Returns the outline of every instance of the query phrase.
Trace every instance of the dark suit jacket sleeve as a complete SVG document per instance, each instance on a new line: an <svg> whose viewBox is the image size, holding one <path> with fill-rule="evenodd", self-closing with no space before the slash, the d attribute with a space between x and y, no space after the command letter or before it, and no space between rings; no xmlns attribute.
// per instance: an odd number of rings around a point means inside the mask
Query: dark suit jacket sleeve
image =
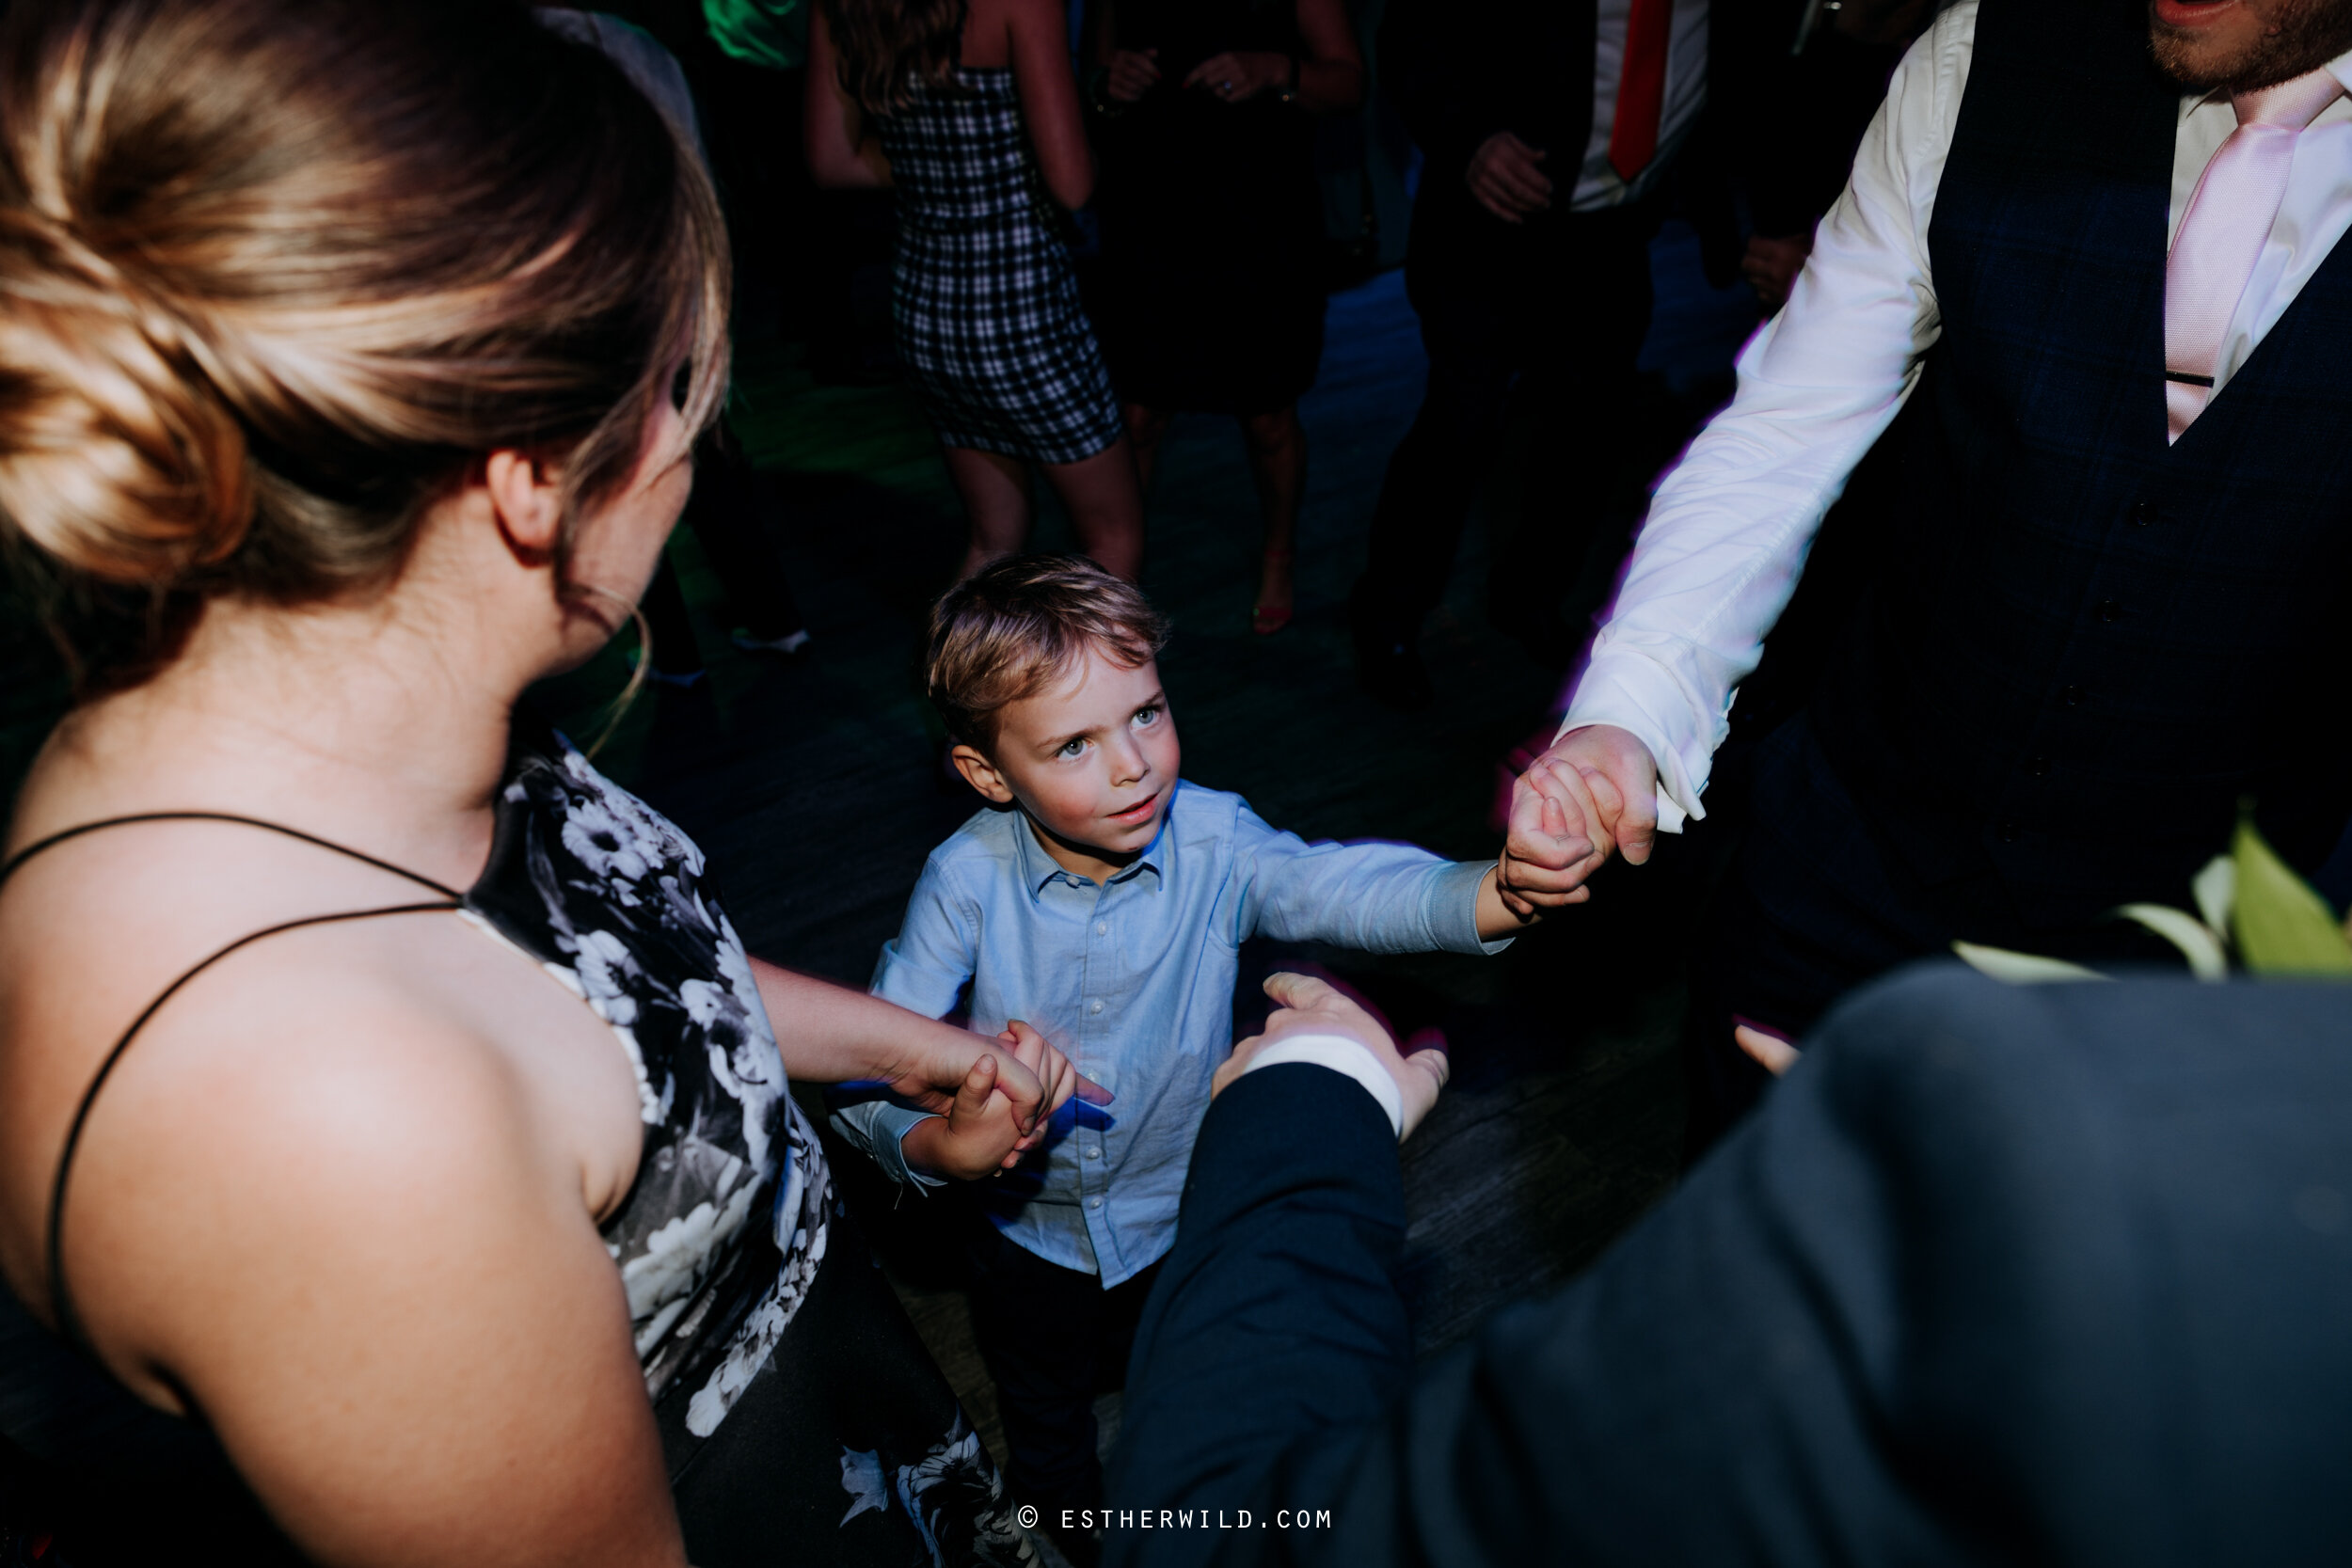
<svg viewBox="0 0 2352 1568"><path fill-rule="evenodd" d="M1148 1308L1131 1369L1113 1507L1251 1513L1251 1528L1112 1527L1112 1563L1490 1564L1625 1563L2352 1560L2352 1506L2340 1474L2352 1436L2352 1011L2344 988L2152 983L2010 989L1943 968L1878 987L1839 1010L1765 1105L1661 1207L1566 1291L1497 1313L1474 1338L1412 1376L1394 1275L1403 1213L1392 1153L1376 1110L1309 1066L1251 1074L1220 1098L1202 1125L1177 1245ZM1274 1525L1279 1509L1309 1511L1306 1528Z"/></svg>

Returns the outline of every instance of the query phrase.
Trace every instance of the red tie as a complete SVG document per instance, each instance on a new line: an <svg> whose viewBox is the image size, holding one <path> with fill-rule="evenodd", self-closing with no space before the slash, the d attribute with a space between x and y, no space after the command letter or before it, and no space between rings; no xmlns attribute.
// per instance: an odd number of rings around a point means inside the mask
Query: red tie
<svg viewBox="0 0 2352 1568"><path fill-rule="evenodd" d="M1621 73L1608 158L1620 178L1629 182L1651 163L1656 153L1662 109L1673 0L1631 0Z"/></svg>

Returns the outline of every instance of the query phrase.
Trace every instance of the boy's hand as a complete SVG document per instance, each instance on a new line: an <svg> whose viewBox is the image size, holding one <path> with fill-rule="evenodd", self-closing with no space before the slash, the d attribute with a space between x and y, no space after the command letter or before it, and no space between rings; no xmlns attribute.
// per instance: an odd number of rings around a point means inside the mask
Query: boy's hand
<svg viewBox="0 0 2352 1568"><path fill-rule="evenodd" d="M995 1053L984 1053L977 1060L942 1117L923 1120L906 1132L901 1148L909 1164L957 1180L977 1180L1018 1161L1016 1147L1025 1135L1011 1101L998 1091L999 1064Z"/></svg>
<svg viewBox="0 0 2352 1568"><path fill-rule="evenodd" d="M1014 1020L996 1037L1039 1083L1047 1110L1037 1117L1001 1163L1001 1168L1010 1169L1047 1135L1056 1110L1075 1093L1094 1103L1107 1103L1110 1095L1078 1074L1066 1056L1024 1021Z"/></svg>
<svg viewBox="0 0 2352 1568"><path fill-rule="evenodd" d="M945 1113L984 1052L993 1048L997 1058L995 1091L1010 1102L1025 1135L1042 1127L1073 1094L1092 1103L1109 1103L1112 1094L1078 1073L1028 1025L1016 1022L993 1042L945 1027L930 1035L924 1058L912 1065L895 1065L876 1075L896 1093L919 1109ZM1042 1064L1055 1080L1050 1086L1041 1082L1037 1065ZM1024 1048L1024 1038L1035 1040L1035 1048Z"/></svg>
<svg viewBox="0 0 2352 1568"><path fill-rule="evenodd" d="M997 1055L992 1052L976 1061L945 1115L911 1126L899 1146L909 1164L966 1183L1013 1167L1044 1135L1044 1120L1024 1134L1018 1114L997 1083Z"/></svg>
<svg viewBox="0 0 2352 1568"><path fill-rule="evenodd" d="M1026 1022L1015 1020L994 1038L1001 1051L980 1055L951 1100L930 1106L945 1114L909 1129L900 1145L910 1164L958 1180L977 1180L1015 1166L1049 1134L1055 1111L1074 1095L1092 1103L1109 1103L1111 1093L1078 1074L1067 1057ZM1008 1092L1008 1084L1021 1072L1040 1085L1033 1101ZM1031 1105L1046 1106L1041 1114L1031 1114Z"/></svg>
<svg viewBox="0 0 2352 1568"><path fill-rule="evenodd" d="M1614 852L1636 865L1649 859L1656 834L1657 765L1646 746L1628 731L1605 723L1583 726L1559 738L1527 768L1514 785L1501 878L1502 895L1516 911L1556 908L1590 897L1584 881Z"/></svg>

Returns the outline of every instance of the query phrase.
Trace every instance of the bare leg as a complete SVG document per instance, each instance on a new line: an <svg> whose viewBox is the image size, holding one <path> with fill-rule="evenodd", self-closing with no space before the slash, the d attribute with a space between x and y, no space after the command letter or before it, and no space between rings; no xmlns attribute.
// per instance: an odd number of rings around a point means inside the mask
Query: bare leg
<svg viewBox="0 0 2352 1568"><path fill-rule="evenodd" d="M1132 582L1138 579L1143 554L1143 527L1140 495L1132 443L1123 436L1105 451L1074 463L1043 466L1045 474L1071 515L1081 549L1106 570Z"/></svg>
<svg viewBox="0 0 2352 1568"><path fill-rule="evenodd" d="M993 561L1019 550L1026 541L1033 515L1027 465L1015 458L975 449L950 447L945 451L949 473L965 505L970 522L970 543L958 579L967 578Z"/></svg>
<svg viewBox="0 0 2352 1568"><path fill-rule="evenodd" d="M1241 422L1262 506L1263 528L1260 587L1253 614L1253 628L1262 633L1274 632L1289 623L1295 601L1294 559L1296 521L1306 479L1308 451L1305 435L1294 404L1271 413L1243 417Z"/></svg>
<svg viewBox="0 0 2352 1568"><path fill-rule="evenodd" d="M1148 495L1155 470L1158 447L1174 417L1172 411L1131 404L1122 405L1122 413L1129 439L1134 449L1139 493Z"/></svg>

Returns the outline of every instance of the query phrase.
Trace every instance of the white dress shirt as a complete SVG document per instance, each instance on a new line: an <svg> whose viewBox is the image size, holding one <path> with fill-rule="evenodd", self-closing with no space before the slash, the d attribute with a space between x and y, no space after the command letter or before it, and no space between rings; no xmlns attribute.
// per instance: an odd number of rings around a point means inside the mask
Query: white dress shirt
<svg viewBox="0 0 2352 1568"><path fill-rule="evenodd" d="M1908 52L1859 150L1848 188L1819 227L1813 252L1784 309L1740 353L1736 398L1699 436L1656 495L1614 604L1561 729L1613 723L1642 738L1659 763L1659 824L1669 832L1704 814L1701 799L1738 683L1756 669L1764 638L1788 605L1820 522L1859 461L1900 410L1942 326L1927 247L1930 220L1972 59L1978 0L1961 0ZM2228 331L2215 374L2218 392L2352 225L2352 100L2340 98L2299 138L2281 210ZM2227 95L2184 94L2176 137L2169 232L2175 231L2203 167L2236 124ZM2352 54L2328 68L2352 85Z"/></svg>
<svg viewBox="0 0 2352 1568"><path fill-rule="evenodd" d="M1669 25L1669 45L1656 154L1629 183L1619 176L1609 158L1633 0L1597 0L1593 125L1577 171L1569 203L1570 211L1585 212L1621 205L1646 194L1656 184L1680 143L1695 124L1706 104L1708 57L1708 0L1674 0Z"/></svg>

